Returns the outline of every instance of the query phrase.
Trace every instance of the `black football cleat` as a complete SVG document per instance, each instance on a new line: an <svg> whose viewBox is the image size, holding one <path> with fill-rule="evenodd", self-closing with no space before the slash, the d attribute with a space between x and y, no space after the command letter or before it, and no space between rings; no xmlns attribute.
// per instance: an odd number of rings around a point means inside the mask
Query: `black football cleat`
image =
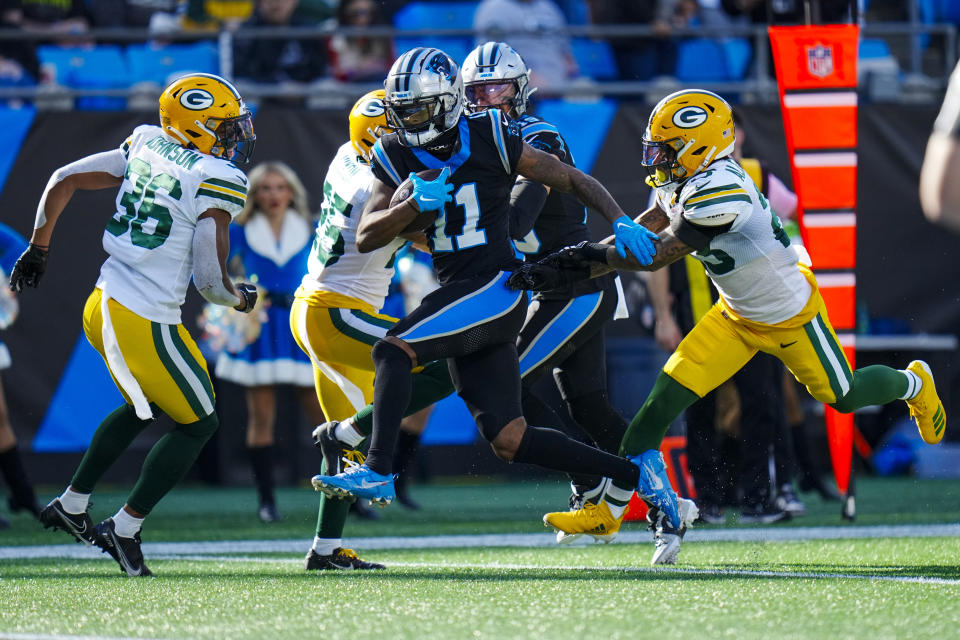
<svg viewBox="0 0 960 640"><path fill-rule="evenodd" d="M326 466L325 475L336 475L345 471L345 462L350 461L360 464L364 462L365 456L359 451L337 439L335 433L336 428L340 423L336 421L330 421L317 426L312 433L315 446L321 450Z"/></svg>
<svg viewBox="0 0 960 640"><path fill-rule="evenodd" d="M141 539L139 531L131 538L118 536L115 531L115 523L111 517L96 525L97 536L94 543L105 553L109 553L128 576L136 577L153 575L145 564L141 548Z"/></svg>
<svg viewBox="0 0 960 640"><path fill-rule="evenodd" d="M375 570L386 569L385 565L361 560L353 550L339 547L329 555L319 555L311 548L305 559L305 569L309 571L314 570Z"/></svg>
<svg viewBox="0 0 960 640"><path fill-rule="evenodd" d="M39 520L44 527L62 530L74 537L77 541L89 546L93 545L97 536L94 525L89 515L88 510L80 514L70 514L65 511L60 501L56 498L40 511Z"/></svg>

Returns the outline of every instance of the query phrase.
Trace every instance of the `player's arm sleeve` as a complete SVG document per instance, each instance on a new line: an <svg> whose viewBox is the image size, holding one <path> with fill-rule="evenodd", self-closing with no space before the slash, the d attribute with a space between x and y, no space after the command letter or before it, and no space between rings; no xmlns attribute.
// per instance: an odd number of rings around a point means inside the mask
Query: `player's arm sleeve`
<svg viewBox="0 0 960 640"><path fill-rule="evenodd" d="M511 237L518 240L523 238L532 230L548 196L548 189L541 184L521 177L515 183L511 191L510 200L510 231Z"/></svg>
<svg viewBox="0 0 960 640"><path fill-rule="evenodd" d="M524 143L519 124L505 117L499 109L489 109L487 113L493 134L493 141L505 172L509 174L517 173L517 169L523 150Z"/></svg>
<svg viewBox="0 0 960 640"><path fill-rule="evenodd" d="M10 274L18 258L26 249L28 245L27 240L10 227L0 222L0 267L4 274Z"/></svg>
<svg viewBox="0 0 960 640"><path fill-rule="evenodd" d="M48 220L48 202L51 192L60 184L69 179L68 183L64 188L68 188L70 198L74 190L78 188L88 190L116 187L119 183L118 179L125 175L127 158L122 149L118 148L84 157L57 169L50 177L38 205L35 221L35 230L44 227ZM58 203L60 211L55 212L57 217L67 203L69 196L64 202Z"/></svg>
<svg viewBox="0 0 960 640"><path fill-rule="evenodd" d="M219 254L218 245L218 226L216 220L212 217L198 219L193 238L193 278L194 284L200 294L208 301L215 304L234 307L244 302L229 290L224 283L225 277L223 263Z"/></svg>
<svg viewBox="0 0 960 640"><path fill-rule="evenodd" d="M385 184L394 188L398 187L407 176L400 173L404 168L398 167L391 159L382 144L382 140L378 139L372 148L371 157L371 168L374 175Z"/></svg>
<svg viewBox="0 0 960 640"><path fill-rule="evenodd" d="M220 209L226 211L233 219L242 211L246 203L248 182L243 172L231 164L224 163L224 165L208 172L204 178L199 184L194 195L196 204L195 210L199 213L212 209Z"/></svg>

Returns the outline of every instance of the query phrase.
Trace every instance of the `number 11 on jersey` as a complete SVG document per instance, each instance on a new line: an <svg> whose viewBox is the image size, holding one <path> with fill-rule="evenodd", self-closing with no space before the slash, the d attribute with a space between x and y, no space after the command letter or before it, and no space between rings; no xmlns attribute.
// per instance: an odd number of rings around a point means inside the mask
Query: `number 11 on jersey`
<svg viewBox="0 0 960 640"><path fill-rule="evenodd" d="M476 187L476 183L468 183L462 185L455 194L454 200L458 206L463 207L465 215L463 229L461 233L451 237L446 235L446 216L445 209L441 210L435 222L435 234L433 238L433 250L437 252L446 252L465 249L486 244L487 240L485 231L477 228L480 215L480 211Z"/></svg>

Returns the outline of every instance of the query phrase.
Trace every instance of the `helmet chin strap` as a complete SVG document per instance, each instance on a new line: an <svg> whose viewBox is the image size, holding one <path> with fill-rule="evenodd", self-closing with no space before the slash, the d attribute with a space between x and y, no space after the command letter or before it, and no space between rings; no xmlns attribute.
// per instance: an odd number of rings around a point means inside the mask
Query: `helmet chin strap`
<svg viewBox="0 0 960 640"><path fill-rule="evenodd" d="M425 145L424 149L434 155L440 156L445 154L452 155L458 147L460 142L458 126L452 128L440 134L433 140Z"/></svg>

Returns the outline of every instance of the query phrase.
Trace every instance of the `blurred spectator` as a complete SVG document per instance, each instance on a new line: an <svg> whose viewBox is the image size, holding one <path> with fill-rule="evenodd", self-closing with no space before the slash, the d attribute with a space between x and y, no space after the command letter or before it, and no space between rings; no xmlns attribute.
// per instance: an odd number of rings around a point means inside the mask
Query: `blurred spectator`
<svg viewBox="0 0 960 640"><path fill-rule="evenodd" d="M254 10L254 0L179 0L178 11L180 15L179 27L189 30L218 30L222 28L233 29L239 26L250 18Z"/></svg>
<svg viewBox="0 0 960 640"><path fill-rule="evenodd" d="M657 39L635 38L612 39L611 43L622 79L630 80L647 80L656 76L672 75L676 66L677 50L676 42L669 37L675 29L691 26L697 15L698 7L696 0L654 0L647 2L622 2L618 0L588 0L592 24L649 24L654 32Z"/></svg>
<svg viewBox="0 0 960 640"><path fill-rule="evenodd" d="M0 85L13 86L31 84L39 78L39 64L35 51L35 43L27 41L0 40ZM0 0L0 30L17 30L22 28L23 16L19 0Z"/></svg>
<svg viewBox="0 0 960 640"><path fill-rule="evenodd" d="M55 34L72 33L81 33L87 30L89 24L85 5L83 0L13 0L2 5L5 13L8 9L19 10L21 17L19 24L22 29L33 32Z"/></svg>
<svg viewBox="0 0 960 640"><path fill-rule="evenodd" d="M342 81L381 81L389 71L395 57L392 41L389 37L362 37L336 35L331 38L329 49L332 75ZM342 0L337 10L337 22L338 26L361 27L387 24L374 0Z"/></svg>
<svg viewBox="0 0 960 640"><path fill-rule="evenodd" d="M566 28L566 21L560 9L550 0L483 0L477 9L474 19L474 29L478 32L477 45L492 39L507 42L520 54L532 70L531 85L542 88L562 83L578 75L578 67L571 50L569 37L558 32Z"/></svg>
<svg viewBox="0 0 960 640"><path fill-rule="evenodd" d="M150 25L152 16L158 12L173 13L177 7L177 0L90 0L87 5L92 22L94 27L135 27L144 28Z"/></svg>
<svg viewBox="0 0 960 640"><path fill-rule="evenodd" d="M312 82L324 76L327 63L325 42L320 38L279 39L237 39L235 54L235 68L237 77L265 83L297 82L304 83ZM303 20L294 16L299 0L258 0L253 17L243 26L316 26L313 22Z"/></svg>
<svg viewBox="0 0 960 640"><path fill-rule="evenodd" d="M747 16L751 22L759 24L801 24L806 22L804 0L721 0L724 11L731 16ZM812 9L820 15L810 15L813 23L840 23L848 21L851 7L851 0L820 0L811 4Z"/></svg>

